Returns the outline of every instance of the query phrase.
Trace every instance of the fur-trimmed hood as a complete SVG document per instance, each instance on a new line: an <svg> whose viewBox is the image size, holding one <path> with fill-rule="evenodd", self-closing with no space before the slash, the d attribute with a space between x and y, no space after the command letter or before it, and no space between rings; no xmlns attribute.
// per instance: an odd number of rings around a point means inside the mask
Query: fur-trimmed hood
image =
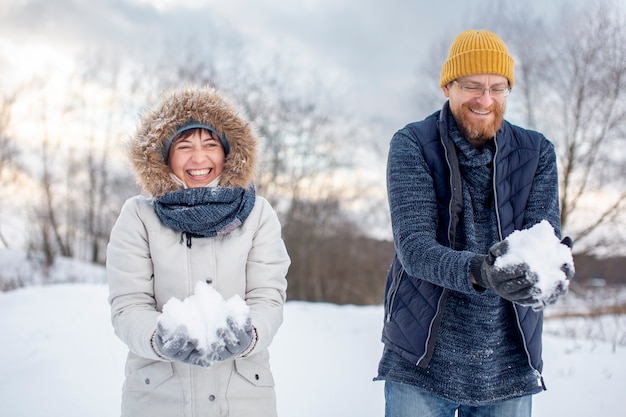
<svg viewBox="0 0 626 417"><path fill-rule="evenodd" d="M137 182L141 185L144 193L157 197L180 188L171 177L172 172L165 162L163 156L164 146L178 128L191 122L211 125L230 144L230 151L226 158L219 186L242 188L247 188L253 180L256 168L258 139L250 124L242 118L233 103L217 90L208 86L199 88L189 88L169 91L155 108L147 110L141 117L140 126L128 145L129 154Z"/></svg>

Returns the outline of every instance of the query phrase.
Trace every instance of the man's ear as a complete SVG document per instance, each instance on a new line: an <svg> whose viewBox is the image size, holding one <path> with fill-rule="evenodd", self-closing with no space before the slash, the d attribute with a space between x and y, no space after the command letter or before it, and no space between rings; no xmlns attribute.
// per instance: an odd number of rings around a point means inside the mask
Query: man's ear
<svg viewBox="0 0 626 417"><path fill-rule="evenodd" d="M442 87L441 88L443 92L445 97L448 98L449 98L449 85L451 84L447 84Z"/></svg>

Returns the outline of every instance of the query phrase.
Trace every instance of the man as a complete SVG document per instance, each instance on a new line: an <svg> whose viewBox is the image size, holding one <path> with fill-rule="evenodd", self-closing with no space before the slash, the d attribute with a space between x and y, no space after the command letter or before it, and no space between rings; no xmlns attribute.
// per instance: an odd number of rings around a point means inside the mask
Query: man
<svg viewBox="0 0 626 417"><path fill-rule="evenodd" d="M567 285L559 285L547 302L540 300L536 285L537 276L523 260L507 268L496 268L496 260L508 252L507 236L516 230L527 229L546 219L560 236L557 166L554 146L542 134L512 125L503 119L507 97L514 84L514 62L502 40L494 33L484 30L468 30L457 36L442 67L440 85L447 100L442 109L421 121L409 124L395 134L391 141L388 159L387 184L395 248L395 255L389 272L385 295L384 351L379 366L377 380L385 380L386 417L429 416L471 416L531 416L531 395L544 390L541 353L542 309L564 293ZM573 264L562 266L564 283L573 277ZM571 248L571 241L567 238L560 242Z"/></svg>

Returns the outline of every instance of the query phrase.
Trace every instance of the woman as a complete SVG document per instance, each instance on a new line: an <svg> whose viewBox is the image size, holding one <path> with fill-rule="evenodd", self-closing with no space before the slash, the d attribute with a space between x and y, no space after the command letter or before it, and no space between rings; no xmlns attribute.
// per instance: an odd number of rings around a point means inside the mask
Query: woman
<svg viewBox="0 0 626 417"><path fill-rule="evenodd" d="M287 284L286 275L290 261L281 237L281 227L273 209L265 199L256 195L252 182L255 169L257 140L250 126L218 91L206 87L198 89L184 89L168 93L158 106L144 115L137 133L130 141L129 154L138 181L143 188L143 194L127 200L112 231L107 252L107 272L113 326L117 335L129 348L122 399L122 416L276 416L275 396L267 349L281 323ZM172 297L182 300L192 295L197 282L207 282L225 299L239 294L250 309L245 327L218 334L225 340L211 352L202 351L183 325L172 335L157 325L163 306Z"/></svg>

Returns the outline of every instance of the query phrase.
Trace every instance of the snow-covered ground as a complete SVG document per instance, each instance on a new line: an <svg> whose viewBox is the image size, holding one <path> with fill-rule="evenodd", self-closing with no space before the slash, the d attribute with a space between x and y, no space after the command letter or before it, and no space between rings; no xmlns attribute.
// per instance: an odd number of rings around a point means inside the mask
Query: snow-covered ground
<svg viewBox="0 0 626 417"><path fill-rule="evenodd" d="M28 287L0 294L0 415L15 417L111 417L119 415L120 394L126 350L124 345L114 336L109 319L106 284L60 284ZM271 347L272 365L275 374L279 413L283 417L355 416L364 417L384 416L383 382L372 382L382 347L379 341L382 316L382 306L344 306L293 301L286 304L284 323ZM546 335L544 339L545 380L549 390L534 397L534 417L558 416L579 417L599 416L615 417L624 415L622 397L626 379L626 348L614 344L569 337ZM559 329L559 322L551 320L548 327Z"/></svg>

